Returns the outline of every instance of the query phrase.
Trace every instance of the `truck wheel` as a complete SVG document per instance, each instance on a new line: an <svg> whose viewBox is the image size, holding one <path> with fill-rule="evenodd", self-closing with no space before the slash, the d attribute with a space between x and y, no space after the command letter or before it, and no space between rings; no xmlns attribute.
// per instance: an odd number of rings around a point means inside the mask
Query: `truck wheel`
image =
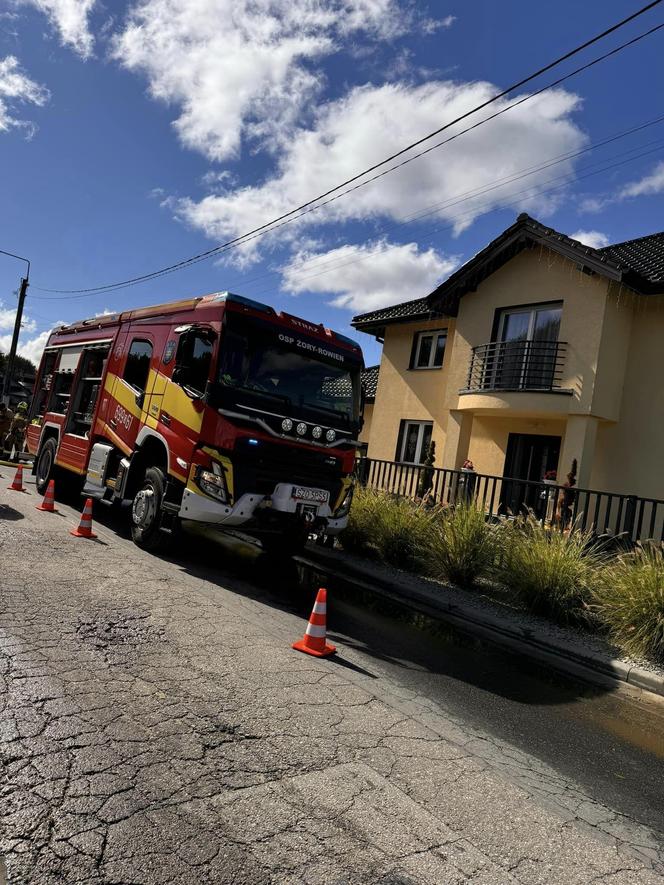
<svg viewBox="0 0 664 885"><path fill-rule="evenodd" d="M158 467L150 467L146 471L142 482L133 499L131 507L131 532L133 541L141 548L152 552L156 552L167 544L168 536L160 530L161 505L165 490L165 478L163 473Z"/></svg>
<svg viewBox="0 0 664 885"><path fill-rule="evenodd" d="M35 471L36 481L36 489L40 495L45 494L48 484L54 473L55 469L55 459L57 447L56 441L52 438L47 440L41 448L38 457Z"/></svg>

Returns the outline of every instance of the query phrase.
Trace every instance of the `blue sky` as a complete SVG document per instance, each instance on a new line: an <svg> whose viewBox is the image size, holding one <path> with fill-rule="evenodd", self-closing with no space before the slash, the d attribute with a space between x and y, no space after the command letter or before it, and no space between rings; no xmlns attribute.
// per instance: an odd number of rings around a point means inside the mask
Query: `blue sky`
<svg viewBox="0 0 664 885"><path fill-rule="evenodd" d="M330 187L473 106L642 5L621 0L599 3L472 0L428 3L405 0L106 0L1 0L0 17L0 248L32 259L32 274L20 352L37 359L50 326L59 321L228 288L358 338L368 365L379 360L378 344L348 327L353 314L424 295L524 211L595 246L664 230L664 122L571 158L601 140L664 115L664 31L398 171L272 235L184 271L139 286L90 297L60 298L37 287L74 289L114 282L167 265L246 231ZM21 265L0 255L0 350L7 349ZM582 62L664 20L664 3L581 57Z"/></svg>

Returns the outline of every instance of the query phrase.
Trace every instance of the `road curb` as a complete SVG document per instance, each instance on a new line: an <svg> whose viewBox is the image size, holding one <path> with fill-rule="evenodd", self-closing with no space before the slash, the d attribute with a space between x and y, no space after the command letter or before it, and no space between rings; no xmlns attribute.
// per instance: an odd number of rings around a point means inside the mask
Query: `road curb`
<svg viewBox="0 0 664 885"><path fill-rule="evenodd" d="M548 637L529 626L516 627L512 620L501 616L500 612L492 612L465 605L462 600L441 594L440 598L402 583L396 578L392 579L372 574L370 564L366 569L346 560L343 554L318 547L308 547L298 559L303 564L333 578L338 578L403 605L430 618L448 623L462 631L566 673L603 685L623 682L660 696L664 696L664 677L615 658L570 644L553 643Z"/></svg>

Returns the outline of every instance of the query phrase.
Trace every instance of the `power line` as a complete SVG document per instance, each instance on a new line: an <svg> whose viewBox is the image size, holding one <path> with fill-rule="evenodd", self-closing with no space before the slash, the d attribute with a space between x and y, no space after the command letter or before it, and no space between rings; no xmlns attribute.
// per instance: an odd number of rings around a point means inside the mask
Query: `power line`
<svg viewBox="0 0 664 885"><path fill-rule="evenodd" d="M550 179L545 183L547 187L527 188L510 195L516 197L530 198L559 191L574 181L583 180L630 163L656 152L664 145L664 139L657 139L651 142L634 147L608 158L615 161L592 171L594 167L607 161L599 161L582 168L579 172ZM346 266L368 260L372 256L362 255L343 260L335 259L325 261L326 256L315 256L309 261L303 262L302 267L307 267L321 262L314 272L302 275L302 279L314 278ZM451 223L433 226L424 231L424 235L429 236L439 231L453 229L458 222L472 217L479 211L486 211L491 208L491 203L486 203L465 212L452 216ZM594 147L603 145L654 123L664 121L664 116L651 122L606 139ZM44 301L67 300L89 297L84 295L48 298L42 296L32 296ZM465 199L471 199L495 189L496 184L471 192ZM243 282L244 286L275 275L280 271L271 271ZM616 159L636 151L641 151L634 156L620 160ZM455 205L465 200L457 199L448 202L449 205ZM556 163L548 161L541 168L548 168ZM507 178L500 186L511 183L511 179ZM259 290L258 296L272 290ZM547 186L557 181L562 182L553 187ZM566 155L555 162L563 162ZM541 167L534 167L534 171L539 171ZM513 179L525 177L521 174Z"/></svg>
<svg viewBox="0 0 664 885"><path fill-rule="evenodd" d="M36 287L43 291L59 294L94 294L126 287L150 280L189 266L221 252L249 241L257 236L273 231L287 221L291 221L325 204L319 202L402 156L411 150L502 98L587 48L660 4L663 0L653 0L645 6L531 74L472 109L459 116L379 162L360 172L314 198L251 230L211 249L158 270L125 280L100 286L77 289L55 289ZM660 24L639 35L631 40L532 94L503 109L498 113L503 113L542 92L556 85L661 29L664 24ZM495 114L468 128L473 129L500 114ZM376 176L373 180L405 164L407 160ZM427 150L432 150L451 140L451 138ZM349 193L357 188L350 188L344 193ZM453 138L464 133L458 133Z"/></svg>
<svg viewBox="0 0 664 885"><path fill-rule="evenodd" d="M513 195L528 198L545 195L561 190L574 181L583 180L624 165L659 151L664 145L664 140L660 139L657 143L657 146L626 159L612 163L599 169L579 175L560 176L549 180L548 184L554 181L562 180L562 183L555 186L532 189L525 189ZM341 261L333 260L316 271L302 276L305 280L326 274L345 266L367 260L370 256L363 255ZM453 229L458 222L474 216L477 210L475 209L453 216L452 222L447 224L434 226L425 231L426 236L445 230ZM258 295L271 291L266 289L253 294ZM491 204L487 203L484 207L480 206L480 210L490 208Z"/></svg>

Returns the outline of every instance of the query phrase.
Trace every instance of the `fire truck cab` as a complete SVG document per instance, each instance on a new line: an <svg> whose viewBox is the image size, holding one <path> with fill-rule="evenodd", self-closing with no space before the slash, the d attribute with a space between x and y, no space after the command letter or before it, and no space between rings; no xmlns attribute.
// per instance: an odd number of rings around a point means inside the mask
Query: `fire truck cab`
<svg viewBox="0 0 664 885"><path fill-rule="evenodd" d="M327 329L229 292L80 321L52 332L39 367L27 436L39 492L43 492L55 469L71 480L78 476L85 494L106 503L120 502L130 509L132 537L139 546L155 550L166 542L182 520L236 529L261 538L266 548L293 553L312 530L337 535L347 524L353 489L352 476L361 418L361 350L353 341Z"/></svg>

